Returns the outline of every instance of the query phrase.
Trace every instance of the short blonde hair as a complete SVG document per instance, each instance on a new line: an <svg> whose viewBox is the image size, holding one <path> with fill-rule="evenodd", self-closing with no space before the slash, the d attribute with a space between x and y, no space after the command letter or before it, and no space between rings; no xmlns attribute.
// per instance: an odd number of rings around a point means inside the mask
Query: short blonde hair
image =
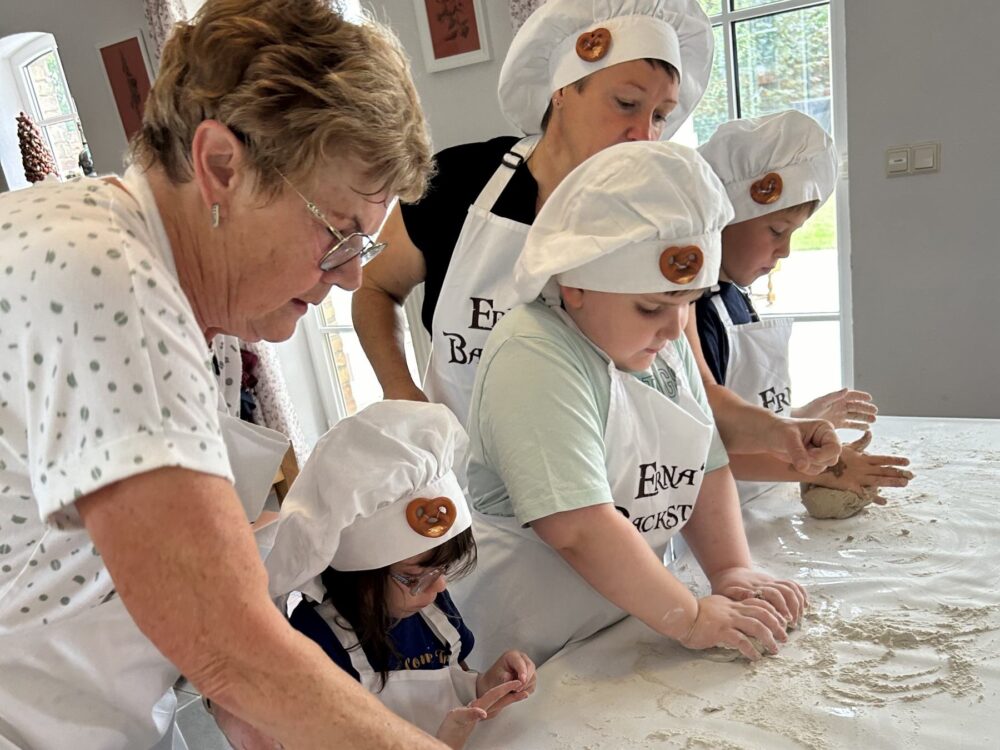
<svg viewBox="0 0 1000 750"><path fill-rule="evenodd" d="M280 186L279 170L293 180L307 180L337 157L354 158L364 166L364 175L389 194L412 202L422 196L433 171L432 147L406 55L392 31L371 19L356 23L346 20L322 0L208 0L191 22L178 24L164 46L159 73L146 101L142 128L130 144L130 158L145 167L160 164L174 183L188 182L193 176L190 150L196 127L207 118L225 123L247 146L259 189L275 194Z"/></svg>

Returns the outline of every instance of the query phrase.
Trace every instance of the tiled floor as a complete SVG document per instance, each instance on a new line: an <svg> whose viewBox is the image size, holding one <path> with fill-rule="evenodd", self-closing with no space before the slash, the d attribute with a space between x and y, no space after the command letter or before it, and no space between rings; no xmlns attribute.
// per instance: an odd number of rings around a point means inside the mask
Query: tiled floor
<svg viewBox="0 0 1000 750"><path fill-rule="evenodd" d="M214 720L205 710L199 695L193 686L182 678L175 688L178 701L177 723L190 750L230 750L230 746L217 726Z"/></svg>

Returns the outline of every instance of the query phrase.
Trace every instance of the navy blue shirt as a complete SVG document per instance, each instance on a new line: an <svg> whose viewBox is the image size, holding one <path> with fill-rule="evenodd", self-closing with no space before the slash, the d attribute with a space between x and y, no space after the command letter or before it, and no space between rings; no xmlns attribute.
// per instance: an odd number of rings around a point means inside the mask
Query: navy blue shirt
<svg viewBox="0 0 1000 750"><path fill-rule="evenodd" d="M401 213L410 239L423 255L425 263L425 294L421 317L427 332L431 331L433 314L450 262L469 208L501 164L503 157L518 141L519 137L503 136L484 142L459 145L441 151L435 156L437 171L424 198L414 204L401 204ZM531 224L535 218L538 187L525 162L521 162L492 209L493 214L525 224Z"/></svg>
<svg viewBox="0 0 1000 750"><path fill-rule="evenodd" d="M400 658L391 656L385 670L392 671L411 669L439 669L449 665L450 649L446 643L441 643L421 616L416 614L399 621L389 632ZM291 614L291 623L294 628L321 646L330 658L357 681L361 677L351 664L351 657L324 620L315 610L316 604L304 599ZM475 638L465 625L447 590L437 595L435 601L458 631L461 638L461 648L458 661L464 661L473 648ZM366 657L375 672L382 671L383 665L371 663L371 657L366 653Z"/></svg>
<svg viewBox="0 0 1000 750"><path fill-rule="evenodd" d="M718 291L709 293L696 302L697 330L705 359L716 380L720 385L724 385L730 354L729 341L722 321L712 299L715 296L720 296L734 324L739 325L759 321L759 317L753 307L749 297L742 289L733 283L720 281Z"/></svg>

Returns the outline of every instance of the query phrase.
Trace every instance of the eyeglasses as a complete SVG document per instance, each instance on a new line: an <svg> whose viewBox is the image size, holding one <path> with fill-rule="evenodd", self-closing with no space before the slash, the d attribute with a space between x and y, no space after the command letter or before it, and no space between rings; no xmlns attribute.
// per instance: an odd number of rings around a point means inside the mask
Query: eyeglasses
<svg viewBox="0 0 1000 750"><path fill-rule="evenodd" d="M306 198L279 170L279 175L284 181L304 202L308 210L318 221L322 223L333 238L333 244L320 260L319 266L322 271L330 271L358 257L362 266L366 265L386 247L387 243L377 242L367 234L356 232L345 235L331 225L315 203Z"/></svg>
<svg viewBox="0 0 1000 750"><path fill-rule="evenodd" d="M437 567L428 570L417 576L412 576L390 572L390 577L407 589L411 595L416 596L434 584L440 577L446 573L446 568L442 567Z"/></svg>

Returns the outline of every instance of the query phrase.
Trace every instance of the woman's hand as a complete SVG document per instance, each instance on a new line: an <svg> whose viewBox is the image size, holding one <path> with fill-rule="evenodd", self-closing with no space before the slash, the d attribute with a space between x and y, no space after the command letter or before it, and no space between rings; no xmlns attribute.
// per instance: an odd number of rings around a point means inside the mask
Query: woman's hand
<svg viewBox="0 0 1000 750"><path fill-rule="evenodd" d="M536 684L536 669L534 663L525 653L515 650L508 650L488 670L479 675L476 682L477 694L480 699L498 686L515 682L519 683L519 689L504 696L488 709L489 715L485 718L491 718L512 703L523 699L534 692Z"/></svg>
<svg viewBox="0 0 1000 750"><path fill-rule="evenodd" d="M698 613L687 635L679 640L685 647L698 650L722 646L738 650L744 656L753 662L762 657L754 640L767 652L777 654L778 643L787 641L785 629L786 622L770 604L763 600L753 599L738 601L719 595L712 595L698 599Z"/></svg>
<svg viewBox="0 0 1000 750"><path fill-rule="evenodd" d="M905 487L915 475L910 471L899 468L909 465L909 459L901 456L883 455L869 455L864 453L872 438L872 434L868 432L856 441L844 446L839 461L811 480L812 484L861 494L864 488L875 487ZM876 496L875 504L886 504L886 500Z"/></svg>
<svg viewBox="0 0 1000 750"><path fill-rule="evenodd" d="M761 452L768 453L790 464L796 471L811 476L819 474L828 467L836 464L841 451L841 443L832 425L824 420L779 418L772 415L765 430L759 434Z"/></svg>
<svg viewBox="0 0 1000 750"><path fill-rule="evenodd" d="M436 734L437 738L454 750L461 750L478 723L492 717L509 704L526 698L530 691L523 691L521 680L511 680L494 686L482 693L473 701L466 706L453 709L447 713ZM532 664L532 680L531 691L534 687Z"/></svg>
<svg viewBox="0 0 1000 750"><path fill-rule="evenodd" d="M822 396L801 407L793 408L793 417L820 419L828 421L836 428L848 428L867 431L870 424L875 423L878 410L872 401L872 396L868 393L845 388Z"/></svg>
<svg viewBox="0 0 1000 750"><path fill-rule="evenodd" d="M804 612L808 605L808 597L804 588L794 581L778 580L764 573L747 568L738 567L722 570L709 577L713 594L721 595L731 600L755 606L764 606L784 619L786 625L798 626Z"/></svg>

